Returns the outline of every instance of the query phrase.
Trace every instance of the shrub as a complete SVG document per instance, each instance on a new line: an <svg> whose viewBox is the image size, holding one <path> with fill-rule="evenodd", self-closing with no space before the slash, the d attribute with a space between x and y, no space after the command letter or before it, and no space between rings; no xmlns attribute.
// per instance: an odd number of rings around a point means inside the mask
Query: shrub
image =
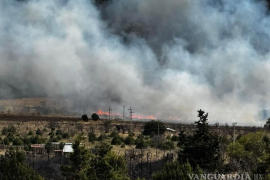
<svg viewBox="0 0 270 180"><path fill-rule="evenodd" d="M10 143L9 139L8 138L4 138L3 141L3 142L5 145L9 145Z"/></svg>
<svg viewBox="0 0 270 180"><path fill-rule="evenodd" d="M29 135L33 136L32 135L34 134L33 131L30 130L28 134Z"/></svg>
<svg viewBox="0 0 270 180"><path fill-rule="evenodd" d="M135 135L133 132L129 132L129 136L132 137L136 136Z"/></svg>
<svg viewBox="0 0 270 180"><path fill-rule="evenodd" d="M174 143L170 141L167 141L167 142L160 144L158 148L162 150L170 150L175 148L174 145Z"/></svg>
<svg viewBox="0 0 270 180"><path fill-rule="evenodd" d="M111 133L110 136L110 137L114 137L119 136L118 132L115 131Z"/></svg>
<svg viewBox="0 0 270 180"><path fill-rule="evenodd" d="M50 137L52 137L56 134L54 133L56 132L52 131L49 133Z"/></svg>
<svg viewBox="0 0 270 180"><path fill-rule="evenodd" d="M124 148L125 148L125 145L123 144L119 147Z"/></svg>
<svg viewBox="0 0 270 180"><path fill-rule="evenodd" d="M66 132L62 134L62 138L66 139L70 138L70 134L67 132Z"/></svg>
<svg viewBox="0 0 270 180"><path fill-rule="evenodd" d="M145 141L144 138L144 136L143 135L139 135L139 137L138 135L135 141L135 143L137 146L140 142L141 144L141 141Z"/></svg>
<svg viewBox="0 0 270 180"><path fill-rule="evenodd" d="M101 134L98 138L98 141L101 141L107 139L109 137L105 134Z"/></svg>
<svg viewBox="0 0 270 180"><path fill-rule="evenodd" d="M57 135L56 139L57 137L57 141L61 140L63 138L59 135Z"/></svg>
<svg viewBox="0 0 270 180"><path fill-rule="evenodd" d="M2 135L7 135L8 133L8 128L7 127L3 127L2 131Z"/></svg>
<svg viewBox="0 0 270 180"><path fill-rule="evenodd" d="M135 143L135 139L133 137L129 136L128 135L124 141L125 144L128 145L133 145Z"/></svg>
<svg viewBox="0 0 270 180"><path fill-rule="evenodd" d="M147 141L143 140L141 140L141 141L137 143L136 148L139 149L146 149L148 146L149 145Z"/></svg>
<svg viewBox="0 0 270 180"><path fill-rule="evenodd" d="M57 137L53 137L49 139L49 142L58 142L58 141Z"/></svg>
<svg viewBox="0 0 270 180"><path fill-rule="evenodd" d="M42 131L39 129L36 130L36 135L42 135Z"/></svg>
<svg viewBox="0 0 270 180"><path fill-rule="evenodd" d="M112 145L121 145L123 141L119 136L116 136L112 139L111 144Z"/></svg>
<svg viewBox="0 0 270 180"><path fill-rule="evenodd" d="M12 141L13 143L14 138L15 139L14 135L9 133L7 136L7 137L11 143Z"/></svg>
<svg viewBox="0 0 270 180"><path fill-rule="evenodd" d="M93 142L97 140L97 138L94 132L89 132L88 135L88 140L89 142Z"/></svg>
<svg viewBox="0 0 270 180"><path fill-rule="evenodd" d="M23 140L24 145L30 145L30 139L28 137L24 137Z"/></svg>
<svg viewBox="0 0 270 180"><path fill-rule="evenodd" d="M13 145L18 146L23 145L23 141L21 139L17 138L16 137L13 141Z"/></svg>
<svg viewBox="0 0 270 180"><path fill-rule="evenodd" d="M14 134L16 132L16 128L14 126L10 126L9 128L8 126L8 132Z"/></svg>
<svg viewBox="0 0 270 180"><path fill-rule="evenodd" d="M46 142L46 139L42 138L38 136L33 136L31 137L30 138L30 143L33 144L42 144Z"/></svg>
<svg viewBox="0 0 270 180"><path fill-rule="evenodd" d="M8 133L13 134L16 132L16 128L14 126L11 126L7 127L3 127L2 131L2 135L7 135Z"/></svg>

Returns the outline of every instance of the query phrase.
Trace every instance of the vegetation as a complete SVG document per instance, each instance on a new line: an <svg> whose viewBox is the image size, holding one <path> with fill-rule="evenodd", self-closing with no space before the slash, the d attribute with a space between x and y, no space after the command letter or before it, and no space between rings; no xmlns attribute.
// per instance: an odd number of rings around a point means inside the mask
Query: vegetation
<svg viewBox="0 0 270 180"><path fill-rule="evenodd" d="M38 128L36 131L36 135L42 135L42 131Z"/></svg>
<svg viewBox="0 0 270 180"><path fill-rule="evenodd" d="M160 135L164 133L166 130L165 126L162 122L153 120L151 121L150 121L145 124L143 134L146 135L151 135L151 133L157 134L161 134Z"/></svg>
<svg viewBox="0 0 270 180"><path fill-rule="evenodd" d="M171 150L175 148L174 143L172 141L168 141L164 143L163 143L158 146L159 149L164 150Z"/></svg>
<svg viewBox="0 0 270 180"><path fill-rule="evenodd" d="M270 130L270 118L268 118L268 119L264 126L267 130Z"/></svg>
<svg viewBox="0 0 270 180"><path fill-rule="evenodd" d="M43 180L43 178L36 173L35 172L32 168L31 169L25 161L26 160L24 155L23 153L19 151L15 151L11 149L4 154L6 155L1 155L0 158L0 179L3 180L22 180L26 179L39 180Z"/></svg>
<svg viewBox="0 0 270 180"><path fill-rule="evenodd" d="M96 152L95 154L88 152L90 151L83 146L80 146L80 139L77 139L73 145L74 152L70 154L69 158L71 163L70 165L63 165L61 169L64 174L68 180L74 179L97 180L101 179L122 180L130 180L127 176L127 167L124 158L115 154L111 150L112 147L106 144L102 144L96 147L95 146Z"/></svg>
<svg viewBox="0 0 270 180"><path fill-rule="evenodd" d="M199 120L195 122L197 128L193 135L183 135L180 142L183 143L183 149L179 151L178 158L180 159L178 159L180 163L184 163L188 161L191 165L194 168L198 166L206 170L213 171L214 171L218 170L221 166L220 142L220 138L215 134L210 133L209 129L209 125L207 121L208 115L209 114L199 109L198 114Z"/></svg>
<svg viewBox="0 0 270 180"><path fill-rule="evenodd" d="M92 120L96 121L100 119L98 114L94 113L91 115Z"/></svg>
<svg viewBox="0 0 270 180"><path fill-rule="evenodd" d="M151 169L150 172L154 171L153 175L146 177L154 180L165 179L190 179L187 174L194 174L202 172L206 173L215 172L225 173L240 172L247 172L257 174L265 174L269 173L270 165L270 140L268 131L260 132L254 132L246 134L237 132L236 143L232 142L232 132L230 128L226 126L226 131L220 137L211 130L208 121L208 114L199 109L198 114L199 120L195 122L196 127L193 133L183 130L179 132L179 136L165 136L161 129L166 129L158 121L151 121L147 123L142 133L136 137L135 134L130 132L128 136L123 135L113 131L109 135L104 133L99 135L98 139L91 126L86 137L83 122L73 124L74 132L60 127L58 123L52 127L50 132L43 130L30 128L33 130L26 133L16 132L15 126L6 126L2 128L2 135L0 138L2 144L9 145L19 148L15 146L22 146L24 150L31 151L31 144L45 144L45 152L48 156L48 164L54 163L55 158L51 158L53 147L52 142L58 142L62 137L66 139L79 132L80 138L76 139L73 147L75 152L65 156L61 170L66 179L92 179L96 180L101 179L124 179L129 179L127 175L127 167L132 172L140 173L136 167L148 168L148 173L151 165L144 166L137 163L141 161L145 165L147 152L147 163L157 163L152 157L155 153L161 158L166 158L167 163ZM121 154L125 153L125 157L134 159L127 166L123 155L119 156L112 152L112 145L117 145L117 153ZM89 150L85 147L93 146L87 143L97 141L101 141L100 145L94 147ZM171 157L175 157L175 152L178 152L178 159L173 161ZM35 171L27 165L28 170L30 174ZM0 179L5 179L4 176L0 168ZM155 130L158 122L159 135ZM60 143L60 149L63 149L64 143ZM21 176L25 179L29 179L27 175ZM156 150L151 149L145 150L150 146ZM23 170L15 170L20 174ZM20 161L15 165L19 168ZM22 153L17 150L12 153ZM28 164L23 161L22 166ZM36 178L41 178L35 173ZM111 143L111 145L104 143L105 142ZM255 129L251 127L251 132ZM8 175L6 179L11 179ZM28 160L32 159L29 155ZM83 144L80 144L81 140Z"/></svg>
<svg viewBox="0 0 270 180"><path fill-rule="evenodd" d="M85 113L84 116L83 114L81 118L82 120L87 122L88 121L88 117Z"/></svg>
<svg viewBox="0 0 270 180"><path fill-rule="evenodd" d="M16 132L16 128L14 126L10 126L8 127L3 127L2 131L2 135L6 135L10 133L10 134L14 134Z"/></svg>
<svg viewBox="0 0 270 180"><path fill-rule="evenodd" d="M98 138L97 140L100 141L104 141L102 140L108 139L108 136L105 134L101 134Z"/></svg>
<svg viewBox="0 0 270 180"><path fill-rule="evenodd" d="M135 139L131 136L129 134L129 137L128 135L124 141L125 144L128 145L133 145L135 143Z"/></svg>
<svg viewBox="0 0 270 180"><path fill-rule="evenodd" d="M124 139L118 135L114 137L113 138L111 142L111 145L121 145L123 143Z"/></svg>
<svg viewBox="0 0 270 180"><path fill-rule="evenodd" d="M199 168L195 168L195 170L193 170L191 166L188 162L180 165L178 161L173 161L165 164L162 170L157 172L152 175L153 180L163 180L167 179L170 180L175 179L184 180L188 180L192 179L187 175L194 174L203 174L202 170Z"/></svg>
<svg viewBox="0 0 270 180"><path fill-rule="evenodd" d="M94 132L89 132L88 135L88 140L89 142L93 142L97 140L97 138Z"/></svg>
<svg viewBox="0 0 270 180"><path fill-rule="evenodd" d="M234 143L231 143L227 148L227 153L231 160L229 164L232 170L240 166L242 170L248 171L250 172L254 171L263 174L263 173L267 173L267 168L270 162L270 140L268 136L263 132L257 132L253 133L250 133L241 137L241 138Z"/></svg>

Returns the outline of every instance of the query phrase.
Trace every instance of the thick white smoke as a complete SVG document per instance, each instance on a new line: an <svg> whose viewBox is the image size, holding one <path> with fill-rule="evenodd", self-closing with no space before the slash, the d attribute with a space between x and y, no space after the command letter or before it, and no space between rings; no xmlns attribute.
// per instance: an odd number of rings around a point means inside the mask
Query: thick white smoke
<svg viewBox="0 0 270 180"><path fill-rule="evenodd" d="M96 6L91 0L49 0L45 1L39 0L20 1L0 0L0 95L4 98L14 98L38 96L57 97L65 97L71 102L78 101L82 103L81 107L87 112L95 111L100 108L107 109L109 105L116 111L121 112L122 104L132 107L137 114L150 115L164 119L174 117L192 122L197 119L197 110L201 108L209 113L210 122L230 123L236 121L245 124L255 124L254 115L260 110L269 107L270 90L270 56L269 52L270 44L270 22L267 13L266 5L263 1L247 0L200 0L112 0L101 6Z"/></svg>

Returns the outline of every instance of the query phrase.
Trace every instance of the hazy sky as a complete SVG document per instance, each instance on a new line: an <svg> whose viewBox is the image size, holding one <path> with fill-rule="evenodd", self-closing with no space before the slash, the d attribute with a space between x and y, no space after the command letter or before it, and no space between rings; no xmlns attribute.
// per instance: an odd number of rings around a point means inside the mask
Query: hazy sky
<svg viewBox="0 0 270 180"><path fill-rule="evenodd" d="M174 117L192 122L197 119L197 110L202 109L208 112L210 122L230 123L236 121L243 124L262 124L253 118L260 110L269 108L270 91L270 21L264 1L246 0L146 0L113 0L104 6L96 7L91 0L30 0L26 1L0 0L0 95L4 98L15 98L39 96L58 97L66 97L71 104L81 102L84 112L92 112L100 109L107 110L109 105L116 111L122 112L122 105L131 106L137 114L146 115L153 115L158 118L165 118Z"/></svg>

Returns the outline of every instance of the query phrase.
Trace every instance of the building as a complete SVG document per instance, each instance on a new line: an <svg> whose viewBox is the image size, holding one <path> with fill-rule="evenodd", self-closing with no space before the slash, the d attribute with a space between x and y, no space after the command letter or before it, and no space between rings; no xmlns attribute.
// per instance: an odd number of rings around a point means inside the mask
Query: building
<svg viewBox="0 0 270 180"><path fill-rule="evenodd" d="M31 146L31 150L33 153L42 154L45 152L45 144L32 144Z"/></svg>
<svg viewBox="0 0 270 180"><path fill-rule="evenodd" d="M65 143L63 150L63 153L69 153L74 152L73 148L72 147L72 143Z"/></svg>

